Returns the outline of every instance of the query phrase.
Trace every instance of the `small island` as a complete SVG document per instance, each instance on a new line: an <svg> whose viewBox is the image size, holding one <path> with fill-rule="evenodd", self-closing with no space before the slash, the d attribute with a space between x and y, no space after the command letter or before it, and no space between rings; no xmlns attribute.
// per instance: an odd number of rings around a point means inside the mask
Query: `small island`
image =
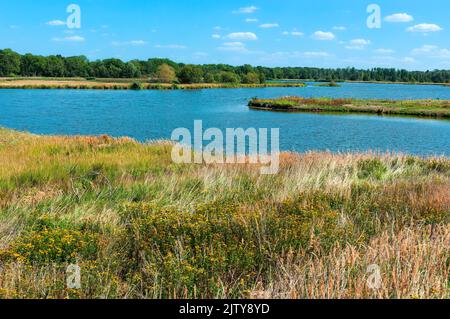
<svg viewBox="0 0 450 319"><path fill-rule="evenodd" d="M336 83L337 82L332 81L331 82L315 84L314 86L319 87L333 87L337 88L341 87L341 85Z"/></svg>
<svg viewBox="0 0 450 319"><path fill-rule="evenodd" d="M450 118L450 100L372 100L352 99L312 98L304 98L291 96L272 99L262 99L254 98L249 103L250 109L274 111L297 112L336 112L359 113L371 113L381 115L399 115L423 117Z"/></svg>

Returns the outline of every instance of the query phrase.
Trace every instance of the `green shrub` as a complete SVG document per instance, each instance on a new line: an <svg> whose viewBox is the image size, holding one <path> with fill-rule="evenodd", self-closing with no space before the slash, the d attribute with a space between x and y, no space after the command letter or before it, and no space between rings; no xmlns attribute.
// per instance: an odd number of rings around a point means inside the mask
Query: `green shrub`
<svg viewBox="0 0 450 319"><path fill-rule="evenodd" d="M358 178L363 179L370 179L381 180L387 172L387 168L385 164L379 159L369 159L367 160L362 160L358 162Z"/></svg>
<svg viewBox="0 0 450 319"><path fill-rule="evenodd" d="M25 264L38 264L38 265L50 263L71 263L76 262L79 258L84 259L95 258L97 250L96 239L92 236L84 234L80 231L61 228L54 228L44 227L44 228L30 232L20 237L6 250L0 253L0 259L9 258Z"/></svg>
<svg viewBox="0 0 450 319"><path fill-rule="evenodd" d="M142 90L143 88L143 87L142 83L138 82L135 82L131 84L130 89L135 90Z"/></svg>
<svg viewBox="0 0 450 319"><path fill-rule="evenodd" d="M265 213L243 210L233 205L221 203L214 203L197 206L190 211L181 211L174 208L162 208L152 204L127 204L121 214L122 222L127 226L119 245L129 253L122 258L127 263L122 267L138 274L142 284L149 289L153 287L163 287L163 297L170 297L175 292L188 292L188 296L193 296L195 291L203 296L215 296L220 281L235 290L227 292L238 298L258 280L268 278L279 257L286 253L309 247L311 237L320 238L312 249L330 247L336 240L344 238L338 224L338 213L330 208L326 201L305 206L301 200L283 203Z"/></svg>

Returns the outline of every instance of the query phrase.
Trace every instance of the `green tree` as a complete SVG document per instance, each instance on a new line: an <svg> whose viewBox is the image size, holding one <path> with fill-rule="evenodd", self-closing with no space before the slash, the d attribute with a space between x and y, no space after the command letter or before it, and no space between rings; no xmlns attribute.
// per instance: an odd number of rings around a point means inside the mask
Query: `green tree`
<svg viewBox="0 0 450 319"><path fill-rule="evenodd" d="M240 81L240 79L238 75L232 72L228 71L223 71L219 73L219 82L224 83L239 83Z"/></svg>
<svg viewBox="0 0 450 319"><path fill-rule="evenodd" d="M246 74L243 79L243 83L250 84L259 84L260 82L260 77L257 73L253 72L250 72Z"/></svg>
<svg viewBox="0 0 450 319"><path fill-rule="evenodd" d="M9 76L19 75L21 70L20 71L21 61L21 56L17 53L13 51L10 49L3 49L5 50L0 50L0 76L8 77Z"/></svg>
<svg viewBox="0 0 450 319"><path fill-rule="evenodd" d="M178 77L181 83L189 84L194 83L201 83L203 80L203 71L200 67L193 65L186 65L181 68L179 75L178 76Z"/></svg>

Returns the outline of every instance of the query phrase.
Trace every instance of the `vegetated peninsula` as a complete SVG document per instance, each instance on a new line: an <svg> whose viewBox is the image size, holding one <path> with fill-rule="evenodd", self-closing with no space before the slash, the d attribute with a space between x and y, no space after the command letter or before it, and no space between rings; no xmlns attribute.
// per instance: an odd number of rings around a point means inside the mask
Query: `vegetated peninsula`
<svg viewBox="0 0 450 319"><path fill-rule="evenodd" d="M332 69L305 67L271 67L246 65L234 66L223 64L211 64L195 65L174 62L168 59L156 58L145 60L124 61L112 58L108 59L91 61L84 56L64 57L60 55L43 56L30 54L22 55L10 49L0 50L0 88L64 88L115 89L174 89L230 87L256 87L279 86L295 87L304 86L303 83L289 83L281 80L316 81L329 82L331 87L335 82L355 81L382 83L446 84L450 84L450 70L413 71L379 68L364 70L352 68L342 68Z"/></svg>
<svg viewBox="0 0 450 319"><path fill-rule="evenodd" d="M0 129L0 298L84 298L390 298L448 298L448 251L450 204L450 160L445 157L422 158L404 155L368 153L354 154L309 153L305 154L283 153L280 158L280 172L275 175L261 175L258 166L247 164L238 165L174 164L171 158L171 146L165 143L141 144L129 138L42 136ZM80 290L67 289L67 264L76 263L82 270L83 283ZM383 273L382 289L373 290L367 284L367 267L375 263Z"/></svg>
<svg viewBox="0 0 450 319"><path fill-rule="evenodd" d="M313 98L291 97L282 97L273 99L262 99L254 98L249 103L250 109L292 112L333 112L370 113L382 115L399 115L423 117L450 118L450 100L389 100L351 99Z"/></svg>

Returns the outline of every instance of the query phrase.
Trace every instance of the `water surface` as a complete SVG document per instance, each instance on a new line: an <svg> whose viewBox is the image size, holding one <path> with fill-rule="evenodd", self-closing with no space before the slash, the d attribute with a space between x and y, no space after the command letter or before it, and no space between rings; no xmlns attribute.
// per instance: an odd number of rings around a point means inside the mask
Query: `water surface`
<svg viewBox="0 0 450 319"><path fill-rule="evenodd" d="M175 128L182 127L193 128L193 120L203 120L204 127L233 128L280 128L280 145L282 149L302 152L311 150L350 151L365 151L369 150L402 152L419 155L443 155L450 156L450 121L399 117L382 117L374 115L344 115L297 113L283 113L248 110L247 101L253 97L268 98L295 95L307 97L366 98L376 99L450 99L450 87L421 85L406 85L343 83L341 88L316 87L296 88L216 89L189 91L131 91L57 90L0 90L0 126L42 134L92 135L107 134L114 136L130 136L141 141L157 139L168 139Z"/></svg>

